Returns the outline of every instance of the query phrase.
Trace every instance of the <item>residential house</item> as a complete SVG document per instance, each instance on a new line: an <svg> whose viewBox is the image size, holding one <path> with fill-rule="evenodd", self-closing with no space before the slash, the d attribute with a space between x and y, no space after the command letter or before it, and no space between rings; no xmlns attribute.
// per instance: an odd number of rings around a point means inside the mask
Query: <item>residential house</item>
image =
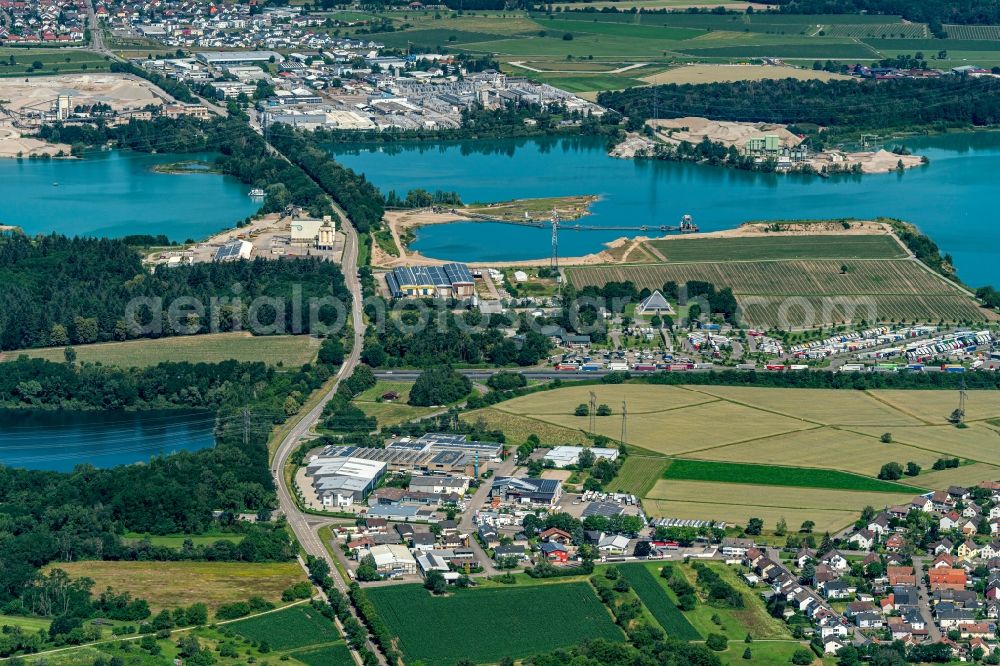
<svg viewBox="0 0 1000 666"><path fill-rule="evenodd" d="M848 599L856 592L856 586L851 585L842 580L837 580L826 583L822 591L830 601Z"/></svg>
<svg viewBox="0 0 1000 666"><path fill-rule="evenodd" d="M562 544L568 544L572 542L572 535L563 530L553 527L554 528L549 528L539 534L540 540L544 542L550 542Z"/></svg>
<svg viewBox="0 0 1000 666"><path fill-rule="evenodd" d="M888 552L899 553L905 545L905 540L903 536L899 534L892 534L885 540L885 547Z"/></svg>
<svg viewBox="0 0 1000 666"><path fill-rule="evenodd" d="M849 567L849 562L837 549L831 549L831 550L821 555L818 559L820 563L825 564L836 571L846 571Z"/></svg>
<svg viewBox="0 0 1000 666"><path fill-rule="evenodd" d="M939 555L942 553L949 553L954 549L953 543L948 539L946 538L939 541L929 544L928 548L929 552L935 555Z"/></svg>
<svg viewBox="0 0 1000 666"><path fill-rule="evenodd" d="M569 552L564 544L552 541L548 541L540 544L540 551L548 561L563 564L567 563L569 559Z"/></svg>
<svg viewBox="0 0 1000 666"><path fill-rule="evenodd" d="M911 586L916 585L916 578L913 566L889 566L886 570L889 581L889 585L894 587L896 586L907 585Z"/></svg>
<svg viewBox="0 0 1000 666"><path fill-rule="evenodd" d="M958 558L961 560L969 561L979 556L980 550L979 546L970 540L968 539L959 545L957 552Z"/></svg>
<svg viewBox="0 0 1000 666"><path fill-rule="evenodd" d="M505 545L499 545L494 548L494 560L498 562L505 558L514 558L519 561L527 560L528 556L525 546L514 544L509 544Z"/></svg>
<svg viewBox="0 0 1000 666"><path fill-rule="evenodd" d="M730 538L724 538L722 541L722 554L727 557L737 557L742 558L746 553L748 549L755 547L755 543L752 539Z"/></svg>
<svg viewBox="0 0 1000 666"><path fill-rule="evenodd" d="M848 543L855 545L857 549L866 551L871 550L876 542L876 533L869 529L862 529L851 535L848 539Z"/></svg>
<svg viewBox="0 0 1000 666"><path fill-rule="evenodd" d="M943 568L932 569L928 571L930 590L945 589L961 590L966 587L967 577L965 570L957 568Z"/></svg>

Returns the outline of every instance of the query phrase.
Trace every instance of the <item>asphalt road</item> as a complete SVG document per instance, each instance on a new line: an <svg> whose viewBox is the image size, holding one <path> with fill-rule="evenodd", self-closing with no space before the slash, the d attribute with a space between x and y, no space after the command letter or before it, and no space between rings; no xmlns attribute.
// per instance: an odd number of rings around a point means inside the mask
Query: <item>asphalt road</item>
<svg viewBox="0 0 1000 666"><path fill-rule="evenodd" d="M339 521L331 519L318 519L301 511L296 504L292 495L293 491L283 473L289 457L297 447L301 439L319 420L326 404L335 394L340 382L351 375L358 364L363 346L364 326L362 315L362 289L357 275L358 235L345 214L338 207L337 211L346 238L342 267L346 285L352 296L351 318L354 334L352 350L345 359L328 391L312 409L298 420L279 445L272 460L271 469L275 482L280 509L304 551L314 557L326 560L330 566L332 578L336 586L342 593L347 594L348 584L341 576L334 560L318 535L319 527ZM378 656L380 663L385 664L385 659L375 645L369 643L369 649Z"/></svg>

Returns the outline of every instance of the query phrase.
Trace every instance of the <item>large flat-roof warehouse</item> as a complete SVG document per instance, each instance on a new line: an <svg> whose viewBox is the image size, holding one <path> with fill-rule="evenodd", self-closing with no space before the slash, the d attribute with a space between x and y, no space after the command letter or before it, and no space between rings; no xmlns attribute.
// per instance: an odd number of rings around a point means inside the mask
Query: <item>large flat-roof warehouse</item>
<svg viewBox="0 0 1000 666"><path fill-rule="evenodd" d="M221 51L219 52L199 52L195 54L197 60L207 65L218 66L248 64L266 62L271 62L272 57L274 62L281 63L284 59L282 55L273 51Z"/></svg>
<svg viewBox="0 0 1000 666"><path fill-rule="evenodd" d="M330 456L325 454L314 458L306 466L306 475L311 478L318 499L326 506L349 506L363 501L376 486L386 471L386 464L382 462L354 457Z"/></svg>
<svg viewBox="0 0 1000 666"><path fill-rule="evenodd" d="M397 267L385 276L391 294L393 298L415 297L432 297L462 299L475 296L475 283L474 278L468 266L462 263L449 263L442 266Z"/></svg>

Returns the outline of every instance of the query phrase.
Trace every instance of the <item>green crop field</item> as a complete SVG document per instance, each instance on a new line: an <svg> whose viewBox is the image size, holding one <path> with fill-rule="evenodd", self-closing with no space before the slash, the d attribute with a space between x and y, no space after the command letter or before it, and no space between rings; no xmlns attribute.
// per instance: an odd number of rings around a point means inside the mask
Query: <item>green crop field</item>
<svg viewBox="0 0 1000 666"><path fill-rule="evenodd" d="M700 640L704 637L694 628L681 611L667 595L664 589L647 567L642 564L632 564L618 567L621 573L633 588L640 599L656 620L667 633L669 637L685 641Z"/></svg>
<svg viewBox="0 0 1000 666"><path fill-rule="evenodd" d="M467 659L477 663L496 663L506 656L522 658L596 638L620 641L624 637L589 584L584 582L568 582L452 591L448 596L435 598L420 585L400 585L368 589L368 595L393 635L398 637L400 648L408 664L420 659L429 664L445 666Z"/></svg>
<svg viewBox="0 0 1000 666"><path fill-rule="evenodd" d="M391 48L406 48L409 41L413 46L434 48L441 46L448 46L504 39L504 35L495 33L474 32L456 29L439 28L435 29L417 30L395 33L379 34L378 41Z"/></svg>
<svg viewBox="0 0 1000 666"><path fill-rule="evenodd" d="M778 235L772 236L736 238L678 238L648 241L648 243L672 262L737 261L757 261L777 259L881 259L906 257L906 252L890 235Z"/></svg>
<svg viewBox="0 0 1000 666"><path fill-rule="evenodd" d="M100 363L125 367L144 367L165 362L200 362L215 363L231 359L241 361L262 361L271 365L281 364L285 367L298 367L313 360L318 350L318 341L305 335L253 336L248 333L218 333L192 336L183 336L74 346L78 362ZM40 358L60 362L65 358L65 347L20 350L0 353L0 361L12 360L23 354L33 358Z"/></svg>
<svg viewBox="0 0 1000 666"><path fill-rule="evenodd" d="M670 479L742 483L809 488L823 488L860 491L903 493L915 491L912 486L840 471L752 464L715 462L685 459L674 459L667 468L663 478Z"/></svg>
<svg viewBox="0 0 1000 666"><path fill-rule="evenodd" d="M943 27L949 39L958 40L985 41L995 41L1000 40L1000 26L990 25L957 25L945 24Z"/></svg>
<svg viewBox="0 0 1000 666"><path fill-rule="evenodd" d="M629 493L641 498L647 495L658 480L663 477L670 461L664 458L654 458L642 455L630 455L625 461L614 480L613 486L616 491Z"/></svg>
<svg viewBox="0 0 1000 666"><path fill-rule="evenodd" d="M253 641L266 641L272 649L282 651L337 641L340 637L332 621L307 604L300 604L275 612L261 615L232 623L228 627L237 633Z"/></svg>

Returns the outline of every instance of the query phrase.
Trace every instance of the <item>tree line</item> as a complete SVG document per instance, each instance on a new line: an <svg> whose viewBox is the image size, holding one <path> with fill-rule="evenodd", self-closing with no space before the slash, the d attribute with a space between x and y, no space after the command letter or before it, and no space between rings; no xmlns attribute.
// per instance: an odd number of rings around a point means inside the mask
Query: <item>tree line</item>
<svg viewBox="0 0 1000 666"><path fill-rule="evenodd" d="M654 117L654 101L658 118L700 116L716 120L777 123L792 125L789 129L809 135L811 147L816 149L862 131L882 132L921 128L936 129L990 125L1000 122L1000 80L959 76L947 76L934 79L800 81L792 79L701 84L672 84L600 93L599 103L629 116L633 128L638 128L644 120ZM821 133L816 125L829 129Z"/></svg>

